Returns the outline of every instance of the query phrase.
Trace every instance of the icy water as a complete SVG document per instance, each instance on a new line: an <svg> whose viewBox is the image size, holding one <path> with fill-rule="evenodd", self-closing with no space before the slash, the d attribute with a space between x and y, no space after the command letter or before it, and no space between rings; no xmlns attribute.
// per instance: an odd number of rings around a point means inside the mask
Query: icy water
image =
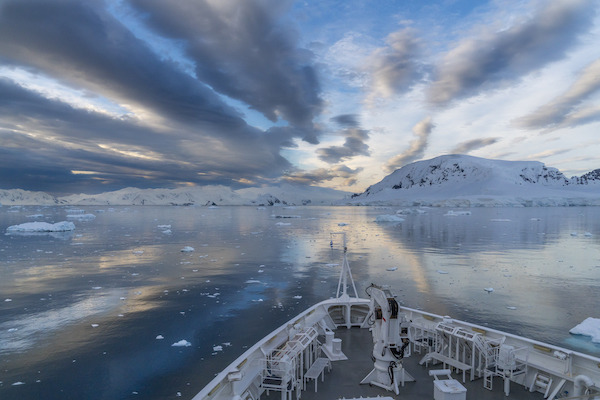
<svg viewBox="0 0 600 400"><path fill-rule="evenodd" d="M360 296L371 282L390 285L404 305L462 319L600 356L600 346L586 337L569 335L569 330L589 316L600 317L600 208L518 208L470 209L471 215L444 216L450 209L424 209L424 214L407 215L403 223L375 223L376 215L393 213L397 210L360 207L310 207L257 209L253 207L82 207L97 217L89 221L74 221L77 229L70 235L0 236L0 399L146 399L191 398L225 366L263 336L315 302L335 295L340 267L330 265L341 262L341 238L336 236L330 248L330 232L348 233L349 259ZM60 222L72 211L62 207L14 207L0 207L0 229L31 221ZM171 225L171 234L163 233L159 225ZM300 218L273 218L273 214L296 216ZM186 245L196 249L192 252L181 252ZM171 346L183 340L188 346Z"/></svg>

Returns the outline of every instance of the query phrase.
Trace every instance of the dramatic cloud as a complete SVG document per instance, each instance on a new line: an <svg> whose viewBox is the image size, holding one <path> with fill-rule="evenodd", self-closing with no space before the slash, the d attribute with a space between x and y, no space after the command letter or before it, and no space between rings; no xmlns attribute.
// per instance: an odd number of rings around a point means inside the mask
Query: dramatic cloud
<svg viewBox="0 0 600 400"><path fill-rule="evenodd" d="M346 128L338 132L338 134L347 138L342 146L333 146L317 149L316 152L321 160L331 164L335 164L344 160L346 160L358 155L363 155L367 156L370 154L369 147L365 142L369 139L369 131L365 130L359 128L359 123L356 115L345 114L334 117L331 119Z"/></svg>
<svg viewBox="0 0 600 400"><path fill-rule="evenodd" d="M445 105L455 99L463 98L479 94L482 90L492 88L502 82L515 81L527 74L540 68L549 63L563 58L568 50L574 45L579 35L587 31L593 21L595 15L591 0L556 0L542 3L543 7L538 10L537 14L528 19L517 20L513 25L505 29L483 28L476 38L464 39L453 49L447 53L435 73L435 78L428 93L428 100L435 105Z"/></svg>
<svg viewBox="0 0 600 400"><path fill-rule="evenodd" d="M288 10L290 2L278 0L241 1L237 0L200 0L186 3L182 6L181 1L165 0L127 0L130 4L140 11L144 22L158 34L171 38L186 41L185 54L194 61L196 76L215 90L230 97L244 102L260 112L275 123L280 116L294 126L305 128L311 128L313 118L321 112L322 104L318 79L312 66L312 52L296 48L296 34L289 28L289 21L282 21L283 14Z"/></svg>
<svg viewBox="0 0 600 400"><path fill-rule="evenodd" d="M238 128L247 132L232 132L215 137L190 129L151 129L134 119L121 119L76 108L57 100L48 99L36 93L23 88L6 79L0 79L0 147L2 162L0 166L0 181L23 189L40 190L40 185L49 186L59 184L61 192L83 191L82 181L91 186L100 183L104 190L122 188L127 186L148 187L174 187L180 184L225 184L234 186L243 181L255 182L273 180L292 167L289 162L279 155L279 146L269 141L253 128L246 126ZM72 171L85 171L85 177ZM56 188L48 191L58 193Z"/></svg>
<svg viewBox="0 0 600 400"><path fill-rule="evenodd" d="M501 138L485 138L483 139L475 139L459 143L451 150L451 154L467 154L472 151L498 142Z"/></svg>
<svg viewBox="0 0 600 400"><path fill-rule="evenodd" d="M210 124L239 128L245 124L238 113L219 99L212 90L178 69L174 64L162 60L115 19L104 11L92 7L99 3L94 2L64 1L58 0L54 2L41 1L15 2L4 2L0 7L0 56L11 63L35 68L75 87L84 88L120 103L130 103L134 107L146 108L160 115L183 123Z"/></svg>
<svg viewBox="0 0 600 400"><path fill-rule="evenodd" d="M388 160L387 162L383 167L384 171L390 173L399 168L405 165L418 160L423 157L428 141L429 136L435 126L432 122L431 117L427 117L411 128L416 138L409 143L410 147L404 152Z"/></svg>
<svg viewBox="0 0 600 400"><path fill-rule="evenodd" d="M570 127L600 120L600 107L589 107L577 109L580 104L594 94L600 92L600 59L598 59L588 65L581 73L579 77L565 93L555 98L551 101L537 109L534 113L517 119L513 121L516 126L528 129L541 129L545 128L550 129L555 128Z"/></svg>
<svg viewBox="0 0 600 400"><path fill-rule="evenodd" d="M414 30L408 28L392 33L386 39L388 46L374 51L366 61L365 69L371 72L371 81L368 95L366 101L371 104L378 98L388 98L396 94L406 90L419 79L421 78L422 74L419 70L419 65L415 60L420 51L420 41L416 36Z"/></svg>
<svg viewBox="0 0 600 400"><path fill-rule="evenodd" d="M342 114L344 115L340 115L330 118L332 119L330 120L335 122L344 128L355 128L359 126L358 117L356 114Z"/></svg>
<svg viewBox="0 0 600 400"><path fill-rule="evenodd" d="M310 171L301 171L289 174L282 179L286 182L313 185L332 180L336 178L342 178L346 180L343 183L344 186L350 186L356 183L356 175L364 169L360 167L352 169L344 165L337 165L330 168L321 168Z"/></svg>

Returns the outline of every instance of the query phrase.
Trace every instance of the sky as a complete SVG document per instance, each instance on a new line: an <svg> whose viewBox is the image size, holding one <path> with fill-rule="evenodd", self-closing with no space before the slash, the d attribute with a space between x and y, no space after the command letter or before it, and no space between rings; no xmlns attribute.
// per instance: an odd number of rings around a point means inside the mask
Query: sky
<svg viewBox="0 0 600 400"><path fill-rule="evenodd" d="M0 0L0 189L26 189L58 195L77 193L94 194L128 187L147 188L224 185L234 189L288 184L320 186L359 193L405 164L446 154L464 154L493 159L542 162L571 178L600 167L600 2L589 0L185 0Z"/></svg>

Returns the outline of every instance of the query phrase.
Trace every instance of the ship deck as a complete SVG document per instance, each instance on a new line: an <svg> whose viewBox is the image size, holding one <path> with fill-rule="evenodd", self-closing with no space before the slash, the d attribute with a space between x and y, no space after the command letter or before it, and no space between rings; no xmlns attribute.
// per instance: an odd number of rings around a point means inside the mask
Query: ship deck
<svg viewBox="0 0 600 400"><path fill-rule="evenodd" d="M345 398L347 399L363 397L390 397L395 399L416 400L425 399L429 400L434 398L434 378L427 373L431 369L442 369L442 364L427 367L418 365L422 355L413 353L411 357L407 357L403 363L405 370L415 378L415 382L405 382L404 387L400 387L400 394L367 384L360 385L361 381L366 377L373 368L373 362L371 358L372 346L371 334L368 329L351 328L353 329L339 328L335 333L335 337L342 339L342 352L347 356L348 360L332 362L332 368L330 372L325 369L324 383L319 377L317 388L319 392L315 393L315 384L312 380L307 383L306 390L301 393L301 400L312 400L325 399L332 400ZM483 378L477 378L473 381L469 381L469 373L467 373L466 382L462 383L462 374L453 373L452 377L460 382L467 389L466 400L506 400L502 378L495 377L493 381L493 391L483 388ZM511 382L509 398L516 400L543 400L543 394L538 392L530 392L522 386ZM263 394L260 399L276 400L281 399L281 392L271 391L269 395Z"/></svg>

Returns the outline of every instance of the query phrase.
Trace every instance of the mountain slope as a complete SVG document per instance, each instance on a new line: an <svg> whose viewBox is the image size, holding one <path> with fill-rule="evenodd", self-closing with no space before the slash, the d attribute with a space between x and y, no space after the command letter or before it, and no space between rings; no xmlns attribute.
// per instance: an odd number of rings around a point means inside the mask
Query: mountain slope
<svg viewBox="0 0 600 400"><path fill-rule="evenodd" d="M341 204L409 205L414 204L460 206L521 205L525 206L538 205L600 205L600 185L595 184L597 175L590 173L585 175L585 185L581 184L582 178L567 179L561 172L554 168L548 168L542 162L528 161L508 161L492 160L463 155L444 155L433 159L416 162L398 169L378 183L369 187L364 193L345 200Z"/></svg>

